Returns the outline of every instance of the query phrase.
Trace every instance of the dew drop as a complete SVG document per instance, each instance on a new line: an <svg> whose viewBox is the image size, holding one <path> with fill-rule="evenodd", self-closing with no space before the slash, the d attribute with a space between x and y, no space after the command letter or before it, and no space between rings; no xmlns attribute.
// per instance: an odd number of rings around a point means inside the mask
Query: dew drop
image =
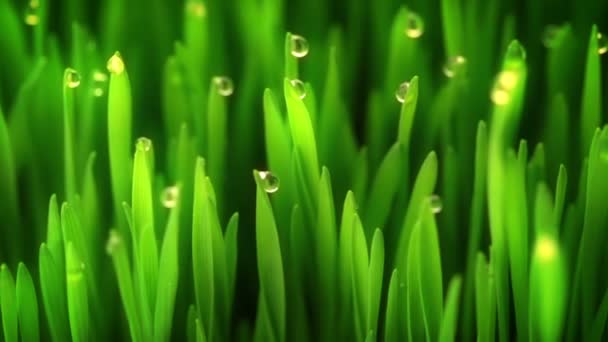
<svg viewBox="0 0 608 342"><path fill-rule="evenodd" d="M151 150L152 146L152 142L149 138L143 137L141 137L137 139L136 145L136 149L139 151L147 152Z"/></svg>
<svg viewBox="0 0 608 342"><path fill-rule="evenodd" d="M295 91L297 96L301 99L304 99L306 96L306 90L305 85L301 80L297 79L294 79L289 82Z"/></svg>
<svg viewBox="0 0 608 342"><path fill-rule="evenodd" d="M554 48L556 43L556 39L559 33L561 28L559 26L555 25L549 25L545 27L545 28L542 35L542 39L543 45L547 48Z"/></svg>
<svg viewBox="0 0 608 342"><path fill-rule="evenodd" d="M434 194L432 195L431 195L429 199L430 203L431 210L433 214L437 214L441 212L442 210L443 205L440 196Z"/></svg>
<svg viewBox="0 0 608 342"><path fill-rule="evenodd" d="M415 39L421 37L424 32L424 22L422 18L417 13L413 12L409 12L407 15L406 24L405 34L410 38Z"/></svg>
<svg viewBox="0 0 608 342"><path fill-rule="evenodd" d="M502 70L498 75L491 93L491 100L497 105L505 105L510 102L511 97L511 93L517 84L518 80L518 75L516 72L509 70Z"/></svg>
<svg viewBox="0 0 608 342"><path fill-rule="evenodd" d="M81 79L79 74L76 70L69 68L65 70L64 79L64 84L73 89L74 88L78 87L80 85Z"/></svg>
<svg viewBox="0 0 608 342"><path fill-rule="evenodd" d="M598 32L597 34L598 44L598 53L601 55L606 53L607 51L608 53L608 38L607 36L603 34Z"/></svg>
<svg viewBox="0 0 608 342"><path fill-rule="evenodd" d="M161 200L164 207L169 209L174 208L176 207L178 202L179 196L179 188L176 186L169 186L164 189L162 195Z"/></svg>
<svg viewBox="0 0 608 342"><path fill-rule="evenodd" d="M409 82L402 82L398 87L395 92L395 96L396 98L400 103L404 103L405 101L406 96L409 90L410 84Z"/></svg>
<svg viewBox="0 0 608 342"><path fill-rule="evenodd" d="M212 78L215 85L219 94L222 96L229 96L233 94L234 88L233 82L231 78L224 76L216 76Z"/></svg>
<svg viewBox="0 0 608 342"><path fill-rule="evenodd" d="M466 58L460 55L459 55L448 58L446 62L443 67L443 72L448 78L452 78L458 75L463 74L466 70L466 66L467 62Z"/></svg>
<svg viewBox="0 0 608 342"><path fill-rule="evenodd" d="M104 93L104 89L105 89L108 78L107 74L104 73L100 71L97 70L93 72L93 79L94 85L93 94L97 97L101 97Z"/></svg>
<svg viewBox="0 0 608 342"><path fill-rule="evenodd" d="M112 255L113 253L116 249L122 242L122 241L117 231L113 230L110 230L109 237L106 243L105 249L107 254Z"/></svg>
<svg viewBox="0 0 608 342"><path fill-rule="evenodd" d="M268 193L274 193L279 190L280 182L279 178L274 175L269 171L259 171L258 174L262 182L263 189Z"/></svg>
<svg viewBox="0 0 608 342"><path fill-rule="evenodd" d="M31 0L29 3L28 7L26 8L25 17L25 23L30 26L34 26L38 25L40 21L40 17L38 13L39 11L40 4L38 0Z"/></svg>
<svg viewBox="0 0 608 342"><path fill-rule="evenodd" d="M106 65L109 72L117 75L123 73L125 68L124 62L119 52L117 52L109 58Z"/></svg>
<svg viewBox="0 0 608 342"><path fill-rule="evenodd" d="M309 44L307 40L302 36L298 35L291 35L290 48L292 56L296 57L297 58L302 58L306 56L308 54L309 50Z"/></svg>
<svg viewBox="0 0 608 342"><path fill-rule="evenodd" d="M204 3L198 1L193 0L188 2L186 5L186 11L191 14L195 16L200 18L205 16L207 12Z"/></svg>
<svg viewBox="0 0 608 342"><path fill-rule="evenodd" d="M541 236L536 243L535 253L541 261L546 262L552 261L556 257L558 253L558 248L557 244L554 239L546 236Z"/></svg>

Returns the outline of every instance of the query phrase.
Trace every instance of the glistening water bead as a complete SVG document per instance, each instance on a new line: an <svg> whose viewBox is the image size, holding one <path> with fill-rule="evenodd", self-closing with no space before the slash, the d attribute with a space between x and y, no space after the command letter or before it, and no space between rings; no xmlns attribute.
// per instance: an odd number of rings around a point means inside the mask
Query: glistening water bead
<svg viewBox="0 0 608 342"><path fill-rule="evenodd" d="M304 57L308 54L309 50L309 44L307 40L303 37L299 35L291 35L290 44L290 49L292 56L293 56L297 58L302 58Z"/></svg>
<svg viewBox="0 0 608 342"><path fill-rule="evenodd" d="M465 72L467 62L466 58L460 55L458 55L449 58L446 62L443 67L443 72L448 78L452 78Z"/></svg>
<svg viewBox="0 0 608 342"><path fill-rule="evenodd" d="M28 7L26 8L25 17L25 23L30 26L35 26L39 24L40 20L39 13L38 15L40 5L39 0L31 0L29 3Z"/></svg>
<svg viewBox="0 0 608 342"><path fill-rule="evenodd" d="M418 14L414 12L410 12L407 14L406 23L405 34L410 38L419 38L424 32L424 22L422 18Z"/></svg>
<svg viewBox="0 0 608 342"><path fill-rule="evenodd" d="M93 94L97 97L101 97L104 93L104 88L106 87L106 83L108 79L108 75L104 73L97 70L93 72L93 77L94 85Z"/></svg>
<svg viewBox="0 0 608 342"><path fill-rule="evenodd" d="M138 137L136 144L136 148L138 151L142 151L147 152L151 150L152 146L152 141L148 138L144 137L140 137L139 139Z"/></svg>
<svg viewBox="0 0 608 342"><path fill-rule="evenodd" d="M161 199L163 206L170 209L176 207L178 202L179 196L179 188L176 186L170 186L166 188L163 191Z"/></svg>
<svg viewBox="0 0 608 342"><path fill-rule="evenodd" d="M408 82L402 82L398 87L395 92L395 96L397 100L401 103L405 103L405 99L410 87L410 83Z"/></svg>
<svg viewBox="0 0 608 342"><path fill-rule="evenodd" d="M433 214L437 214L441 212L443 207L442 201L439 195L434 194L429 197L430 205L431 210Z"/></svg>
<svg viewBox="0 0 608 342"><path fill-rule="evenodd" d="M297 79L293 79L289 81L291 82L290 83L297 95L300 99L304 99L306 96L306 89L304 84L301 80Z"/></svg>
<svg viewBox="0 0 608 342"><path fill-rule="evenodd" d="M265 192L269 193L273 193L279 190L280 182L279 178L274 175L269 171L259 171L258 174L262 182L262 186Z"/></svg>
<svg viewBox="0 0 608 342"><path fill-rule="evenodd" d="M79 86L81 81L79 73L76 70L69 68L66 70L64 82L69 88L75 88Z"/></svg>
<svg viewBox="0 0 608 342"><path fill-rule="evenodd" d="M124 70L125 68L124 63L121 56L119 52L117 52L108 59L106 66L109 72L116 75L120 74L125 71Z"/></svg>
<svg viewBox="0 0 608 342"><path fill-rule="evenodd" d="M556 39L561 29L559 26L555 25L549 25L545 27L545 28L542 35L542 39L543 45L547 48L554 48L556 43Z"/></svg>
<svg viewBox="0 0 608 342"><path fill-rule="evenodd" d="M213 82L215 85L219 94L222 96L229 96L233 94L234 88L233 81L229 77L223 76L217 76L213 78Z"/></svg>
<svg viewBox="0 0 608 342"><path fill-rule="evenodd" d="M513 90L517 83L518 79L518 75L514 71L508 70L504 70L499 73L495 82L494 86L492 90L491 97L492 101L497 105L504 105L510 102L512 89Z"/></svg>
<svg viewBox="0 0 608 342"><path fill-rule="evenodd" d="M603 34L604 33L597 33L598 47L598 53L601 55L606 53L607 51L608 53L608 37Z"/></svg>

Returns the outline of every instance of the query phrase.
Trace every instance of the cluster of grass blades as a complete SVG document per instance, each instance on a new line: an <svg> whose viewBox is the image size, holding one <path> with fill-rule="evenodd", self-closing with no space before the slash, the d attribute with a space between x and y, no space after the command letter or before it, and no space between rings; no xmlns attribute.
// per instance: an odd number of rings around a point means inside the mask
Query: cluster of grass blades
<svg viewBox="0 0 608 342"><path fill-rule="evenodd" d="M608 38L596 24L608 16L608 3L599 0L529 1L388 0L384 1L185 0L167 1L0 0L0 194L0 339L7 341L289 341L604 341L608 336L608 274L604 270L608 255L608 127L604 126L603 56L608 50Z"/></svg>

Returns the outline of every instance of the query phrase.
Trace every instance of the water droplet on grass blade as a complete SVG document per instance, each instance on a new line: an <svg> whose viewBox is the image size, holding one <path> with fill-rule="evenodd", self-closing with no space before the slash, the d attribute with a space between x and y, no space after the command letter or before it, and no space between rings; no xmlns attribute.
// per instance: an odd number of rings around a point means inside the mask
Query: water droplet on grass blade
<svg viewBox="0 0 608 342"><path fill-rule="evenodd" d="M64 79L64 84L73 89L74 88L78 87L80 85L81 79L79 74L76 70L69 68L65 70Z"/></svg>
<svg viewBox="0 0 608 342"><path fill-rule="evenodd" d="M40 20L39 13L38 15L40 4L38 0L31 0L29 3L28 7L26 8L25 17L25 23L30 26L35 26L39 24Z"/></svg>
<svg viewBox="0 0 608 342"><path fill-rule="evenodd" d="M511 97L511 93L517 84L519 78L517 73L513 71L509 70L502 70L498 75L491 93L491 98L493 102L497 105L504 105L510 102Z"/></svg>
<svg viewBox="0 0 608 342"><path fill-rule="evenodd" d="M558 247L556 241L552 238L545 236L540 236L536 243L535 253L539 257L540 261L547 262L551 261L557 256L558 252Z"/></svg>
<svg viewBox="0 0 608 342"><path fill-rule="evenodd" d="M291 35L290 45L291 55L297 58L302 58L304 57L308 54L309 50L309 44L307 40L302 36L298 35Z"/></svg>
<svg viewBox="0 0 608 342"><path fill-rule="evenodd" d="M408 90L409 92L410 83L408 82L405 82L401 83L397 89L396 88L395 95L396 98L400 103L404 103Z"/></svg>
<svg viewBox="0 0 608 342"><path fill-rule="evenodd" d="M270 193L274 193L279 190L280 182L279 178L274 175L269 171L259 171L258 174L262 182L262 186L265 192Z"/></svg>
<svg viewBox="0 0 608 342"><path fill-rule="evenodd" d="M136 144L136 148L138 151L142 151L146 152L151 150L152 146L152 141L148 138L144 137L140 137L139 139L138 137Z"/></svg>
<svg viewBox="0 0 608 342"><path fill-rule="evenodd" d="M547 48L554 48L556 43L556 39L559 33L561 28L559 26L555 25L549 25L545 27L545 28L542 35L542 39L543 45Z"/></svg>
<svg viewBox="0 0 608 342"><path fill-rule="evenodd" d="M203 17L207 14L206 9L204 3L197 1L191 0L193 1L188 1L186 5L186 9L187 13L189 13L197 17Z"/></svg>
<svg viewBox="0 0 608 342"><path fill-rule="evenodd" d="M179 197L179 188L176 186L169 186L163 190L162 197L161 196L162 203L165 208L175 208L177 205Z"/></svg>
<svg viewBox="0 0 608 342"><path fill-rule="evenodd" d="M442 201L439 195L434 194L430 196L429 199L431 210L433 214L437 214L441 212L443 207Z"/></svg>
<svg viewBox="0 0 608 342"><path fill-rule="evenodd" d="M93 72L93 77L94 85L93 94L98 97L102 96L104 93L104 89L105 89L108 78L107 74L104 73L97 70Z"/></svg>
<svg viewBox="0 0 608 342"><path fill-rule="evenodd" d="M106 253L110 255L114 254L113 253L116 249L122 242L122 241L117 231L113 230L110 230L109 237L106 243Z"/></svg>
<svg viewBox="0 0 608 342"><path fill-rule="evenodd" d="M217 76L213 78L213 82L215 85L219 94L222 96L229 96L233 94L234 88L233 81L229 77L223 76Z"/></svg>
<svg viewBox="0 0 608 342"><path fill-rule="evenodd" d="M424 22L422 18L418 14L414 12L408 12L406 20L406 25L405 34L410 38L419 38L424 32Z"/></svg>
<svg viewBox="0 0 608 342"><path fill-rule="evenodd" d="M606 53L607 51L608 53L608 37L602 33L598 32L597 34L598 44L598 53L601 55Z"/></svg>
<svg viewBox="0 0 608 342"><path fill-rule="evenodd" d="M119 52L117 52L109 58L106 65L109 72L113 74L120 74L124 71L125 67L124 62Z"/></svg>
<svg viewBox="0 0 608 342"><path fill-rule="evenodd" d="M295 91L297 95L300 99L304 99L306 96L306 89L304 84L301 80L297 79L294 79L289 82Z"/></svg>
<svg viewBox="0 0 608 342"><path fill-rule="evenodd" d="M448 78L452 78L459 75L463 74L466 70L466 66L467 62L466 58L460 55L458 55L449 58L446 62L443 67L443 72Z"/></svg>

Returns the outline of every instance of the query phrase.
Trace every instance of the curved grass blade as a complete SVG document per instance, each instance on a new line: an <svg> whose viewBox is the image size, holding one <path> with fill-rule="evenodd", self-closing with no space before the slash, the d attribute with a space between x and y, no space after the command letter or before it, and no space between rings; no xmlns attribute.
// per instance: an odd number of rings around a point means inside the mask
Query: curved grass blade
<svg viewBox="0 0 608 342"><path fill-rule="evenodd" d="M42 298L51 336L53 341L66 341L70 338L66 291L64 274L64 270L56 260L53 253L48 246L44 243L40 246L39 255L39 265L40 279ZM63 253L59 261L63 264Z"/></svg>
<svg viewBox="0 0 608 342"><path fill-rule="evenodd" d="M375 338L378 334L378 321L381 299L383 277L384 275L384 260L385 256L383 232L379 229L376 229L373 236L370 253L370 257L368 275L368 298L367 325L368 339L370 335Z"/></svg>
<svg viewBox="0 0 608 342"><path fill-rule="evenodd" d="M334 302L335 298L337 278L336 276L337 264L337 235L335 213L333 195L331 185L331 178L328 170L324 167L322 170L318 193L317 223L313 241L316 259L315 265L318 272L319 298L318 304L326 308L319 313L319 318L321 326L321 339L329 341L334 340L335 315L336 306Z"/></svg>
<svg viewBox="0 0 608 342"><path fill-rule="evenodd" d="M238 213L234 213L228 222L225 233L224 238L226 253L227 281L229 298L227 304L232 305L236 280L238 253L238 235L239 215Z"/></svg>
<svg viewBox="0 0 608 342"><path fill-rule="evenodd" d="M63 123L64 145L64 177L66 198L71 202L74 201L77 191L76 160L74 144L75 124L74 109L75 105L74 96L75 95L74 78L80 78L76 70L69 68L64 70L63 83Z"/></svg>
<svg viewBox="0 0 608 342"><path fill-rule="evenodd" d="M70 325L72 340L78 342L89 341L89 307L86 282L85 265L83 261L78 255L75 246L71 241L67 241L66 248L66 277L68 308Z"/></svg>
<svg viewBox="0 0 608 342"><path fill-rule="evenodd" d="M591 29L587 54L583 87L582 92L580 124L581 133L580 138L581 155L585 155L589 149L596 128L600 125L602 109L602 100L601 73L600 56L598 53L598 28L594 25Z"/></svg>
<svg viewBox="0 0 608 342"><path fill-rule="evenodd" d="M384 341L389 342L396 342L405 340L406 333L405 335L403 320L406 316L405 307L405 298L403 297L404 287L400 282L398 269L394 269L391 276L388 289L385 320Z"/></svg>
<svg viewBox="0 0 608 342"><path fill-rule="evenodd" d="M368 199L370 204L366 213L365 226L368 230L366 235L371 236L371 230L375 227L384 227L388 218L395 197L399 189L398 185L403 183L404 167L403 162L404 152L403 147L398 141L390 148L379 167L371 187L370 193Z"/></svg>
<svg viewBox="0 0 608 342"><path fill-rule="evenodd" d="M207 139L207 154L206 159L208 170L208 177L212 180L219 199L216 203L219 208L225 204L223 200L226 178L226 172L227 156L226 152L228 140L227 113L227 103L226 96L221 95L218 85L214 77L209 88L207 118L207 131L206 135ZM218 212L222 213L221 208Z"/></svg>
<svg viewBox="0 0 608 342"><path fill-rule="evenodd" d="M530 278L530 313L529 318L530 338L539 341L556 341L562 338L567 300L567 280L560 249L557 242L550 234L542 233L537 238L531 263Z"/></svg>
<svg viewBox="0 0 608 342"><path fill-rule="evenodd" d="M129 261L127 247L119 232L114 229L110 230L108 241L106 245L106 252L111 256L118 283L120 295L126 315L129 327L130 335L133 341L137 342L142 341L142 331L141 320L135 296L135 289L132 277L131 266Z"/></svg>
<svg viewBox="0 0 608 342"><path fill-rule="evenodd" d="M367 243L362 223L357 214L355 214L352 223L352 244L351 257L352 281L351 279L353 298L354 312L354 318L357 340L364 340L367 335L367 322L369 311L369 260Z"/></svg>
<svg viewBox="0 0 608 342"><path fill-rule="evenodd" d="M456 275L451 279L449 284L443 316L438 341L444 342L455 341L456 337L458 318L461 287L462 287L462 276Z"/></svg>
<svg viewBox="0 0 608 342"><path fill-rule="evenodd" d="M415 181L405 216L402 225L397 247L397 251L394 262L395 266L399 269L402 274L407 274L406 268L407 263L408 249L410 245L410 237L416 221L419 217L421 208L423 204L427 200L434 190L437 179L437 157L435 152L430 152L421 166Z"/></svg>
<svg viewBox="0 0 608 342"><path fill-rule="evenodd" d="M14 280L12 275L5 263L0 266L0 307L2 315L2 323L5 341L10 342L18 342L18 316L17 303Z"/></svg>
<svg viewBox="0 0 608 342"><path fill-rule="evenodd" d="M20 263L18 267L16 283L16 294L17 310L19 318L19 326L22 340L35 342L40 340L38 307L38 301L34 284L29 272L24 264Z"/></svg>
<svg viewBox="0 0 608 342"><path fill-rule="evenodd" d="M181 203L179 203L171 212L169 217L161 251L158 274L158 283L156 293L156 302L154 308L154 340L161 342L170 340L176 294L178 286L179 274L178 249L179 222ZM182 189L178 187L178 192Z"/></svg>
<svg viewBox="0 0 608 342"><path fill-rule="evenodd" d="M128 226L123 216L119 215L122 203L129 200L129 190L131 186L132 165L131 156L132 137L131 132L132 120L131 87L128 75L122 58L117 51L108 61L108 66L111 73L109 84L108 97L108 147L114 209L123 236L126 236Z"/></svg>
<svg viewBox="0 0 608 342"><path fill-rule="evenodd" d="M286 305L283 265L277 230L269 199L262 185L257 171L254 171L254 178L257 184L256 207L256 241L258 266L260 278L261 295L260 300L263 302L267 309L271 335L274 341L280 342L285 340L285 315Z"/></svg>

